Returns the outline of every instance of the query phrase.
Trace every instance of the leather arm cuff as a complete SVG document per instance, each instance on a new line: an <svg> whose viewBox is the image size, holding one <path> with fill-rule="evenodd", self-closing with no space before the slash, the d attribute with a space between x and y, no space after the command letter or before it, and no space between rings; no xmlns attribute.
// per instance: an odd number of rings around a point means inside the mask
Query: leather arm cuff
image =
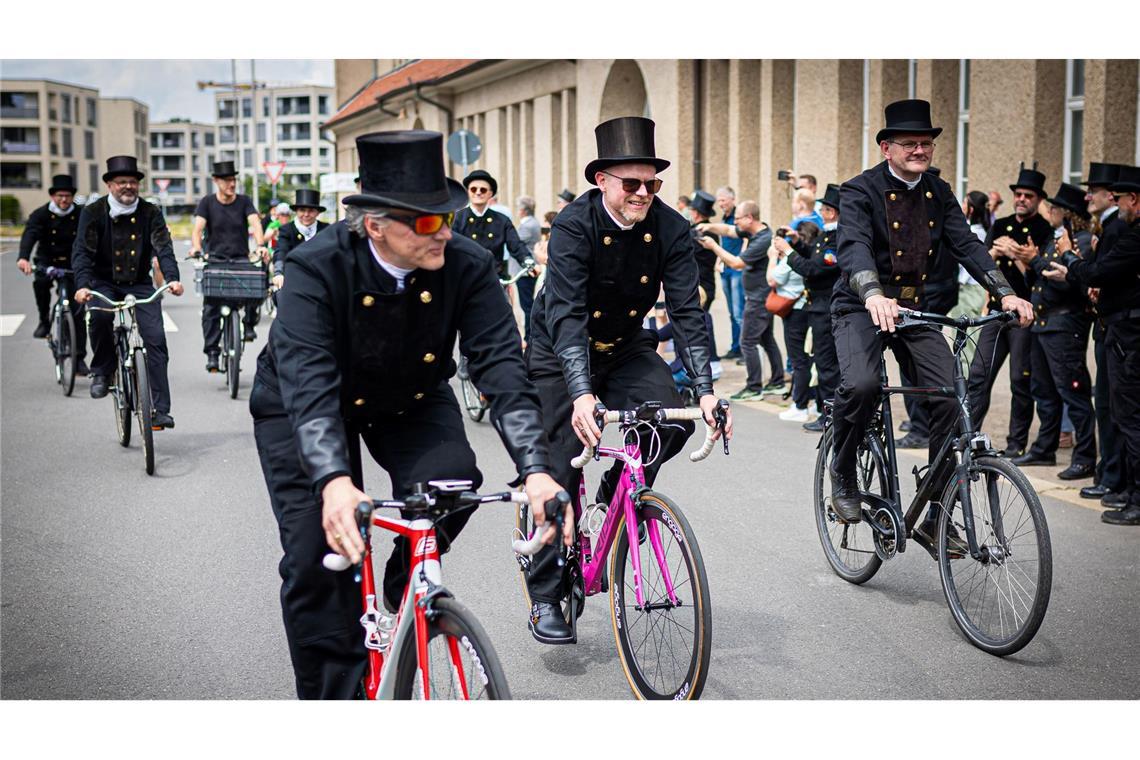
<svg viewBox="0 0 1140 760"><path fill-rule="evenodd" d="M504 412L494 419L494 424L516 466L519 477L511 485L518 485L530 474L537 472L550 472L550 457L539 409L521 408Z"/></svg>
<svg viewBox="0 0 1140 760"><path fill-rule="evenodd" d="M856 272L849 277L849 283L860 299L865 303L870 296L877 295L885 295L879 280L878 272L866 270Z"/></svg>
<svg viewBox="0 0 1140 760"><path fill-rule="evenodd" d="M700 396L714 393L711 372L709 349L705 346L698 345L685 347L682 354L683 364L691 376L695 392Z"/></svg>
<svg viewBox="0 0 1140 760"><path fill-rule="evenodd" d="M571 401L583 395L592 393L592 385L590 381L590 369L588 348L581 346L573 346L565 349L559 354L559 359Z"/></svg>
<svg viewBox="0 0 1140 760"><path fill-rule="evenodd" d="M337 417L322 417L310 420L296 427L294 434L303 468L315 486L321 486L331 478L339 475L352 473L347 450L346 438L343 422Z"/></svg>
<svg viewBox="0 0 1140 760"><path fill-rule="evenodd" d="M996 268L986 273L983 284L987 291L998 300L1008 295L1015 295L1015 292L1003 274Z"/></svg>

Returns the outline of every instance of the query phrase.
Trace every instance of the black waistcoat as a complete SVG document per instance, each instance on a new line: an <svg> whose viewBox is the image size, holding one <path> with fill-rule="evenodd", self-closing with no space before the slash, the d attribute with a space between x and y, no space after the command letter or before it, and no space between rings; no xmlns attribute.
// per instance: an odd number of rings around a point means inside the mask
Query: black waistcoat
<svg viewBox="0 0 1140 760"><path fill-rule="evenodd" d="M996 239L1005 236L1012 238L1018 245L1026 245L1031 239L1040 251L1045 249L1052 239L1052 226L1038 213L1026 220L1019 220L1013 215L996 220L991 228L986 241L987 248L991 247ZM998 257L995 262L1018 296L1030 301L1032 281L1036 281L1036 275L1021 272L1014 261L1005 257ZM998 301L991 296L990 301L991 309L1000 308Z"/></svg>

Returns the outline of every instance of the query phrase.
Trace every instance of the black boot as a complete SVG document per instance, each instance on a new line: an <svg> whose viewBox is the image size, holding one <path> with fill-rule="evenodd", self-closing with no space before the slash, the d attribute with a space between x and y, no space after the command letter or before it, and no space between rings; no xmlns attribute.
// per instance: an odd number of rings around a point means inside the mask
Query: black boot
<svg viewBox="0 0 1140 760"><path fill-rule="evenodd" d="M838 473L833 462L828 466L832 484L832 507L840 522L851 524L861 522L861 502L857 485L854 476Z"/></svg>
<svg viewBox="0 0 1140 760"><path fill-rule="evenodd" d="M108 386L107 377L100 375L93 375L91 381L90 392L91 398L98 399L105 397L109 391Z"/></svg>
<svg viewBox="0 0 1140 760"><path fill-rule="evenodd" d="M42 339L48 337L51 330L51 322L45 319L42 319L34 330L33 337L36 339Z"/></svg>
<svg viewBox="0 0 1140 760"><path fill-rule="evenodd" d="M216 352L212 352L207 355L206 371L210 373L215 373L219 371L219 353Z"/></svg>
<svg viewBox="0 0 1140 760"><path fill-rule="evenodd" d="M531 613L528 622L528 628L535 640L541 643L556 645L576 643L576 636L574 631L567 623L563 616L560 605L537 601L532 604Z"/></svg>

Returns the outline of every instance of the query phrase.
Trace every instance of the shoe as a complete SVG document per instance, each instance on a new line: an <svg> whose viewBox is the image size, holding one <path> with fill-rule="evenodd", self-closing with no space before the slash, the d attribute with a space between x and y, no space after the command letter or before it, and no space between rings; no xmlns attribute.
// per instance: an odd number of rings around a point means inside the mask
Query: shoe
<svg viewBox="0 0 1140 760"><path fill-rule="evenodd" d="M47 338L51 330L51 323L48 321L40 321L34 331L33 336L36 339L40 339Z"/></svg>
<svg viewBox="0 0 1140 760"><path fill-rule="evenodd" d="M219 372L219 353L211 353L207 355L206 371L209 373L215 373Z"/></svg>
<svg viewBox="0 0 1140 760"><path fill-rule="evenodd" d="M1056 477L1062 480L1073 480L1091 477L1095 475L1095 465L1080 465L1074 464L1066 469L1058 473Z"/></svg>
<svg viewBox="0 0 1140 760"><path fill-rule="evenodd" d="M243 340L246 342L250 342L254 341L257 337L256 331L253 327L249 327L244 330Z"/></svg>
<svg viewBox="0 0 1140 760"><path fill-rule="evenodd" d="M936 523L932 520L925 520L912 530L912 538L923 547L936 559L938 553L935 540L937 533ZM950 559L960 559L970 554L968 545L958 532L954 525L950 524L947 531L947 554Z"/></svg>
<svg viewBox="0 0 1140 760"><path fill-rule="evenodd" d="M772 382L764 386L763 391L764 394L769 394L784 393L787 384L783 381L778 381L776 382Z"/></svg>
<svg viewBox="0 0 1140 760"><path fill-rule="evenodd" d="M929 439L914 432L909 432L903 437L895 440L895 444L897 448L910 449L919 449L928 448L929 444Z"/></svg>
<svg viewBox="0 0 1140 760"><path fill-rule="evenodd" d="M1105 486L1098 484L1094 484L1094 485L1081 488L1079 494L1081 498L1092 499L1100 499L1110 493L1109 489Z"/></svg>
<svg viewBox="0 0 1140 760"><path fill-rule="evenodd" d="M108 393L108 385L106 377L99 375L93 375L90 388L90 394L93 399L99 399L105 397Z"/></svg>
<svg viewBox="0 0 1140 760"><path fill-rule="evenodd" d="M806 431L817 433L822 433L824 430L824 426L822 417L810 422L803 423L802 428Z"/></svg>
<svg viewBox="0 0 1140 760"><path fill-rule="evenodd" d="M903 421L899 426L899 431L905 433L911 431L911 423L909 419Z"/></svg>
<svg viewBox="0 0 1140 760"><path fill-rule="evenodd" d="M544 602L534 602L532 606L531 614L528 620L528 628L535 640L541 643L556 645L576 643L576 636L574 631L567 623L563 616L560 606Z"/></svg>
<svg viewBox="0 0 1140 760"><path fill-rule="evenodd" d="M1024 449L1010 445L1000 453L1003 457L1012 458L1018 457L1024 454Z"/></svg>
<svg viewBox="0 0 1140 760"><path fill-rule="evenodd" d="M833 463L828 466L832 485L832 509L840 522L848 524L858 523L862 520L861 509L861 502L857 485L854 476L840 474L834 467Z"/></svg>
<svg viewBox="0 0 1140 760"><path fill-rule="evenodd" d="M1012 459L1012 463L1018 466L1056 466L1056 459L1055 455L1040 455L1031 451L1022 455Z"/></svg>
<svg viewBox="0 0 1140 760"><path fill-rule="evenodd" d="M173 429L175 425L174 419L169 413L159 412L156 411L153 415L152 420L152 430Z"/></svg>
<svg viewBox="0 0 1140 760"><path fill-rule="evenodd" d="M1140 506L1134 505L1124 509L1107 511L1101 514L1101 521L1109 524L1124 525L1140 525Z"/></svg>
<svg viewBox="0 0 1140 760"><path fill-rule="evenodd" d="M1110 509L1122 509L1127 503L1127 498L1125 494L1121 493L1107 493L1100 501L1101 505Z"/></svg>
<svg viewBox="0 0 1140 760"><path fill-rule="evenodd" d="M735 360L735 364L738 366L746 366L746 360L743 358L739 358Z"/></svg>
<svg viewBox="0 0 1140 760"><path fill-rule="evenodd" d="M815 417L819 416L819 412L817 406L816 401L812 400L808 404L806 408L807 413L812 416Z"/></svg>
<svg viewBox="0 0 1140 760"><path fill-rule="evenodd" d="M730 400L737 400L741 401L748 400L756 400L762 398L764 392L748 389L747 387L730 396Z"/></svg>
<svg viewBox="0 0 1140 760"><path fill-rule="evenodd" d="M732 349L727 352L721 355L721 360L728 359L736 359L741 357L741 352L737 349Z"/></svg>
<svg viewBox="0 0 1140 760"><path fill-rule="evenodd" d="M779 419L784 421L805 422L809 420L810 416L806 408L803 409L793 406L778 415Z"/></svg>
<svg viewBox="0 0 1140 760"><path fill-rule="evenodd" d="M87 377L90 373L90 369L83 359L76 360L75 371L75 375L82 377Z"/></svg>
<svg viewBox="0 0 1140 760"><path fill-rule="evenodd" d="M1075 442L1073 433L1069 432L1062 432L1059 436L1058 448L1072 448Z"/></svg>

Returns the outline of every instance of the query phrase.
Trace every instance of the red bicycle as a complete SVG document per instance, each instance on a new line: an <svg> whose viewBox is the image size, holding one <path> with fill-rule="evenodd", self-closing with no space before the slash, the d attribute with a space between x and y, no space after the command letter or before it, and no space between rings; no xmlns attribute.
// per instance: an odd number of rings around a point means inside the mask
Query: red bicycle
<svg viewBox="0 0 1140 760"><path fill-rule="evenodd" d="M368 653L368 669L364 677L363 692L367 699L510 699L510 692L499 660L480 622L443 585L435 522L449 513L493 502L529 503L524 492L506 492L482 495L470 491L471 481L439 480L420 485L404 500L364 502L358 505L356 518L366 545L356 577L361 586L363 614L360 620ZM412 548L407 583L395 619L379 610L369 536L371 525L407 537ZM338 553L325 555L323 565L332 571L344 571L353 565ZM561 513L570 497L564 492L546 505L547 514ZM399 509L411 519L376 515L375 510L383 508Z"/></svg>

